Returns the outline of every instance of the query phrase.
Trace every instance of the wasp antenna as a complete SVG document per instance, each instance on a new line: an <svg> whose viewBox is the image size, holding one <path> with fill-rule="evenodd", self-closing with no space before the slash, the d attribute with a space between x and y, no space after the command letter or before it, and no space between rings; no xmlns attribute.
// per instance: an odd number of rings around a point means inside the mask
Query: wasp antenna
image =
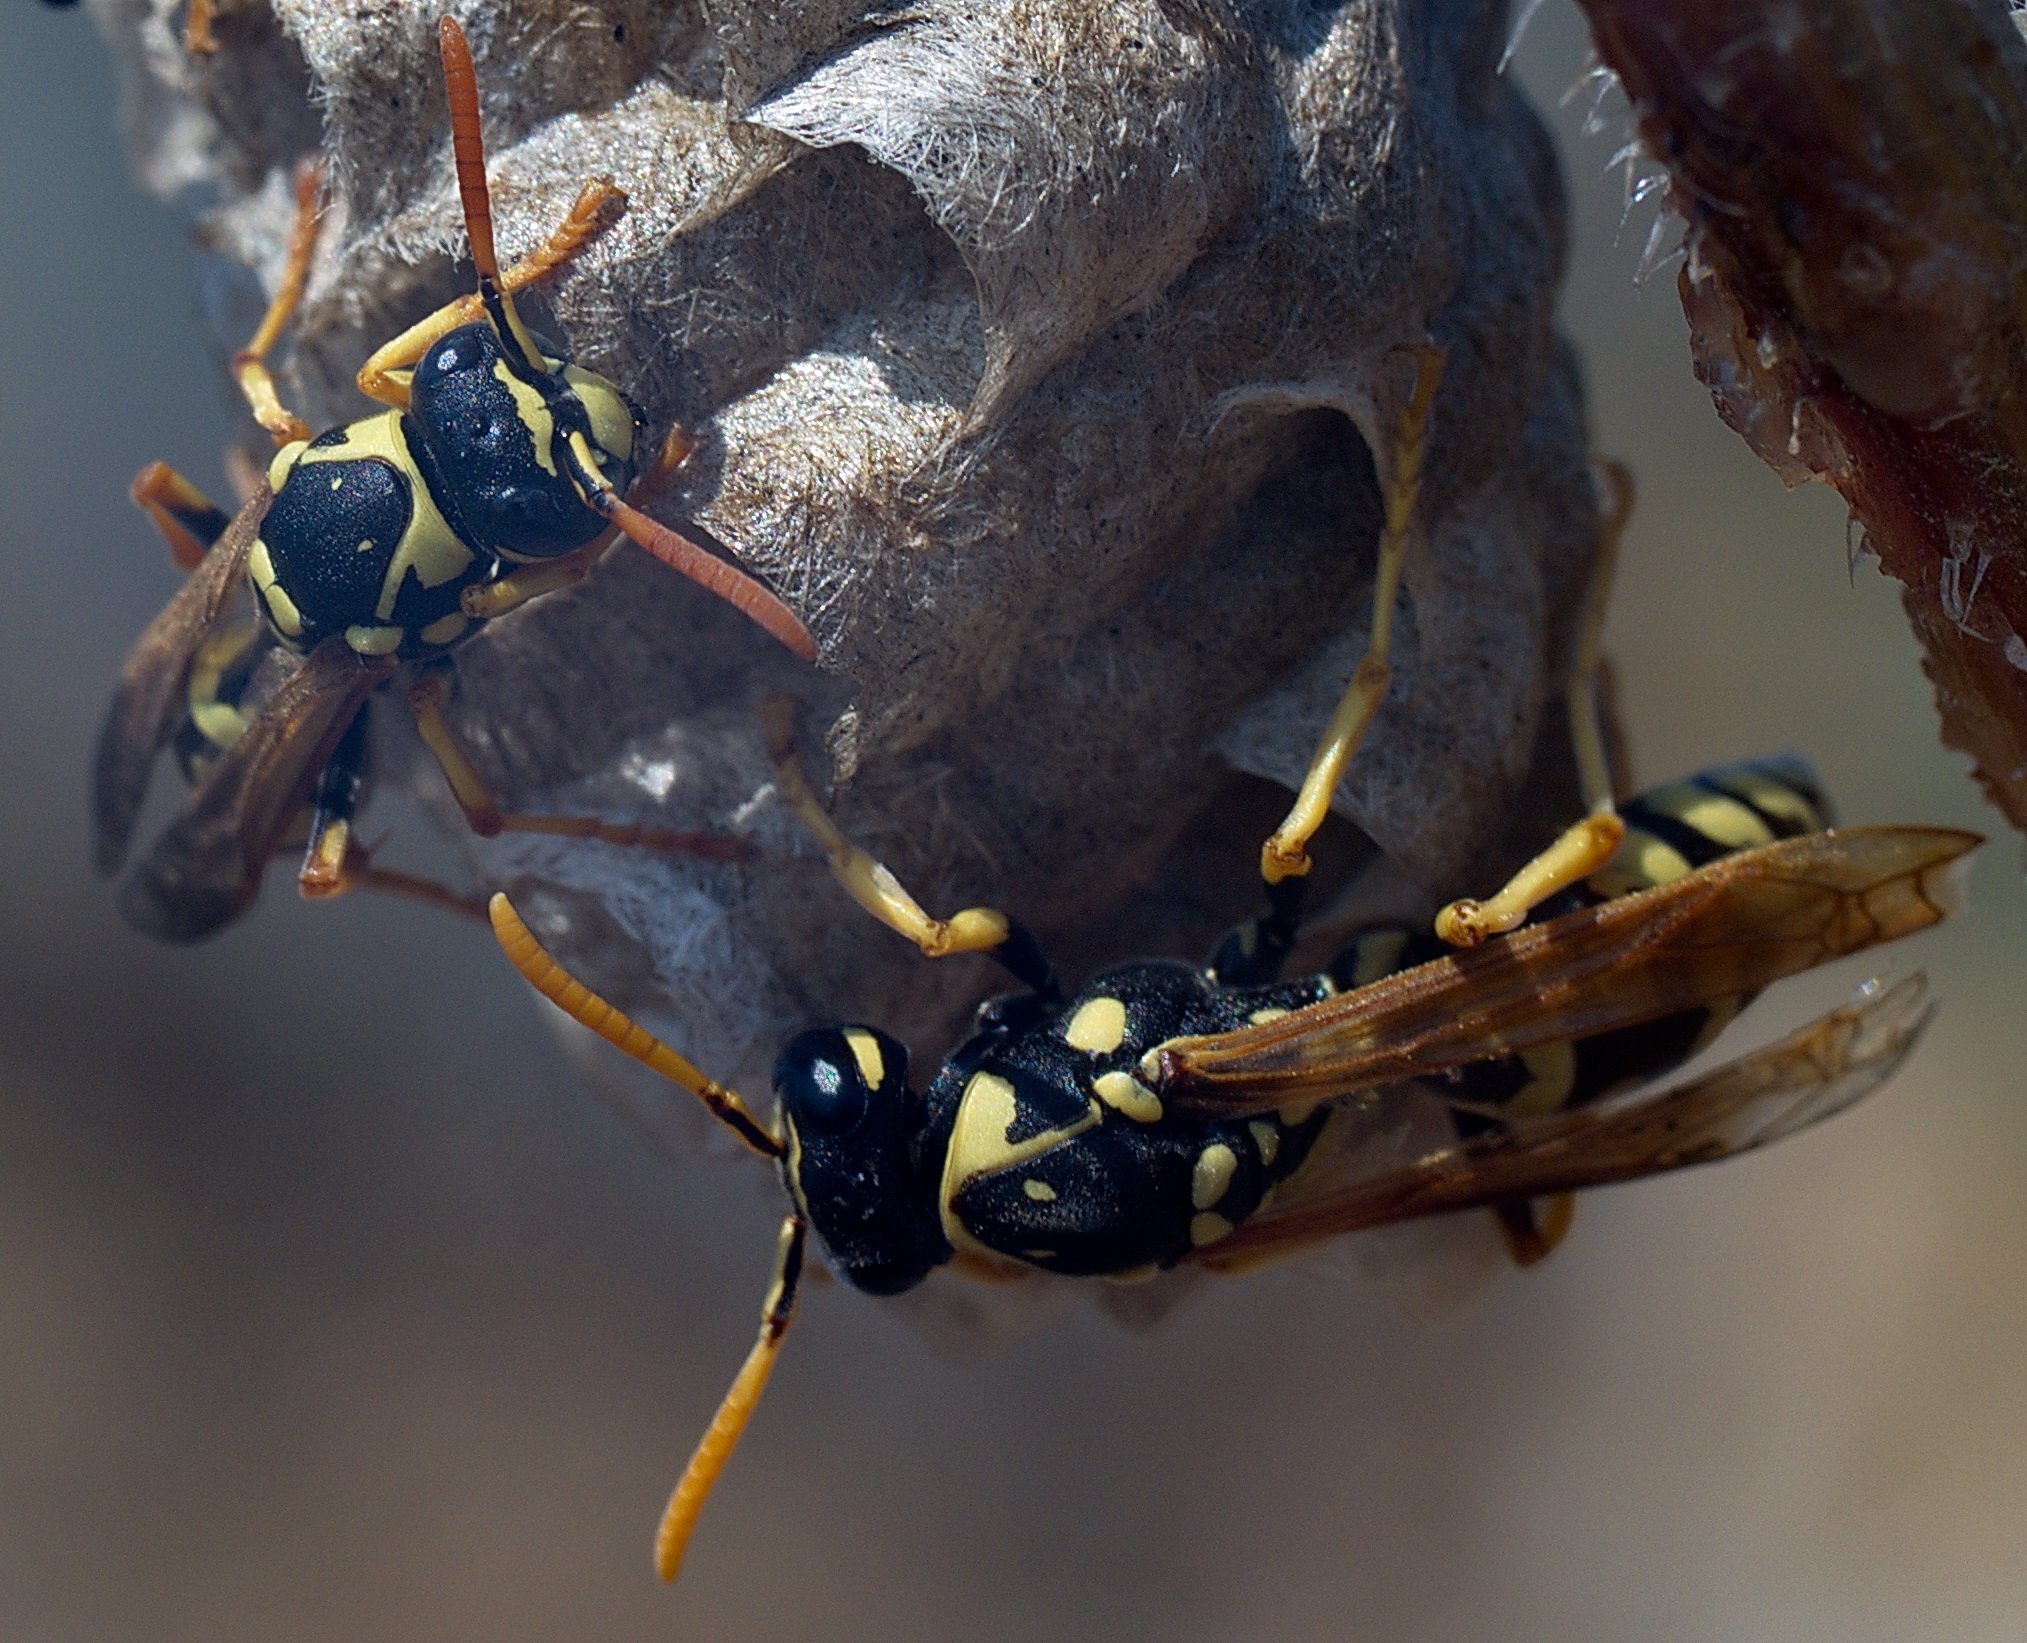
<svg viewBox="0 0 2027 1643"><path fill-rule="evenodd" d="M662 1580L672 1582L677 1578L697 1519L745 1430L772 1373L793 1313L808 1227L798 1214L784 1221L778 1244L774 1274L764 1306L759 1336L693 1454L664 1511L655 1538L655 1563Z"/></svg>
<svg viewBox="0 0 2027 1643"><path fill-rule="evenodd" d="M439 21L439 45L447 97L458 188L481 299L506 348L522 357L515 362L532 375L542 372L542 358L522 324L512 300L502 284L495 246L475 69L467 40L455 19L447 15Z"/></svg>
<svg viewBox="0 0 2027 1643"><path fill-rule="evenodd" d="M734 607L803 661L815 661L817 653L814 639L801 619L776 595L756 579L626 502L605 478L581 432L572 434L564 448L566 462L588 505L640 548Z"/></svg>
<svg viewBox="0 0 2027 1643"><path fill-rule="evenodd" d="M574 978L544 950L502 892L493 896L487 910L493 931L508 960L539 993L573 1019L647 1067L692 1093L752 1150L772 1159L785 1153L784 1143L753 1114L741 1095L707 1076L690 1062Z"/></svg>

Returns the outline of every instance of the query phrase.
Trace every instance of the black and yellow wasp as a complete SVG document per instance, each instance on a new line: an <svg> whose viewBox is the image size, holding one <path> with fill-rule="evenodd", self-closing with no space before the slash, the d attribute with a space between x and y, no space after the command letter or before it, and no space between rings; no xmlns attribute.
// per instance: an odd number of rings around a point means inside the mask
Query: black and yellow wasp
<svg viewBox="0 0 2027 1643"><path fill-rule="evenodd" d="M1566 1230L1574 1191L1716 1160L1778 1140L1847 1107L1893 1073L1929 1016L1922 978L1880 988L1746 1057L1660 1092L1626 1089L1683 1062L1770 982L1931 926L1949 913L1973 833L1913 826L1831 830L1813 778L1797 760L1730 766L1614 804L1595 689L1604 600L1632 492L1622 470L1604 468L1612 500L1567 686L1577 768L1591 810L1490 898L1446 906L1431 937L1401 925L1365 929L1318 971L1286 977L1301 935L1308 840L1388 687L1388 621L1412 527L1426 424L1443 356L1423 347L1392 458L1369 644L1289 814L1261 851L1268 911L1221 942L1206 965L1147 960L1104 970L1066 994L1033 935L996 908L931 918L890 871L842 835L798 764L793 707L777 699L765 709L778 794L818 841L838 882L869 912L931 955L989 952L1023 989L981 1006L971 1033L918 1089L905 1045L869 1024L826 1025L793 1037L776 1061L769 1119L563 972L502 895L490 903L496 937L527 981L570 1016L693 1094L750 1149L777 1164L789 1199L758 1339L667 1505L656 1540L658 1570L674 1579L700 1509L758 1402L790 1320L810 1230L843 1280L874 1295L906 1292L940 1268L996 1279L1043 1274L1134 1282L1180 1268L1241 1271L1365 1228L1469 1209L1493 1210L1516 1262L1539 1260ZM1452 1140L1405 1160L1369 1143L1396 1128L1403 1092L1448 1112Z"/></svg>
<svg viewBox="0 0 2027 1643"><path fill-rule="evenodd" d="M587 183L561 226L535 251L502 272L494 248L473 61L461 30L447 17L439 29L455 165L478 286L376 351L357 376L361 391L388 409L317 436L281 404L266 360L303 293L312 260L321 183L314 163L297 172L297 223L283 280L258 332L233 367L251 409L279 447L265 477L233 519L160 463L140 475L134 493L191 574L127 660L97 751L94 810L96 863L109 874L124 860L156 756L173 741L194 788L183 810L134 867L120 899L129 921L169 940L203 938L247 908L271 859L309 806L303 892L327 896L361 883L416 889L417 881L371 868L349 825L362 780L364 704L406 664L414 671L407 702L471 824L478 832L538 831L727 856L738 844L714 835L606 824L588 818L505 815L454 738L442 710L449 686L441 659L488 620L579 579L621 534L724 598L804 659L815 655L808 629L772 591L633 507L623 493L661 482L692 449L680 427L648 456L643 415L614 382L562 359L522 323L514 294L566 266L618 218L625 197L607 181ZM250 584L258 618L238 608Z"/></svg>

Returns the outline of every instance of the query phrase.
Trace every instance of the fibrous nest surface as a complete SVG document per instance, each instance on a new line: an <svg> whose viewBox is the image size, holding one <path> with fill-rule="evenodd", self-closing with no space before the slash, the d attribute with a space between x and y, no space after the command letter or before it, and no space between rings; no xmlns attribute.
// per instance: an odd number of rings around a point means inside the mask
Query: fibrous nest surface
<svg viewBox="0 0 2027 1643"><path fill-rule="evenodd" d="M1401 348L1433 339L1448 351L1387 705L1336 810L1411 885L1450 894L1517 813L1596 537L1575 377L1549 323L1564 228L1547 138L1497 67L1504 8L1476 3L1222 4L1214 0L928 0L901 5L517 1L456 8L476 53L502 249L539 240L588 176L613 176L632 201L625 218L554 289L543 325L701 447L658 511L695 526L783 592L821 641L820 670L800 668L734 615L630 549L612 555L585 585L494 625L460 652L459 724L512 802L747 832L758 855L743 869L525 838L473 847L480 876L519 887L544 936L620 1001L675 1027L697 1061L750 1076L786 1026L858 1013L905 1031L939 1024L990 982L978 968L930 966L847 904L771 793L754 703L785 688L810 705L806 743L845 824L935 908L992 900L1060 938L1127 925L1150 951L1252 910L1261 802L1247 778L1293 784L1365 639L1383 463L1413 370ZM146 181L187 208L211 247L221 351L240 343L279 269L292 162L321 140L335 198L296 341L289 392L313 424L359 414L349 376L370 348L465 285L431 7L371 0L222 1L215 58L189 59L167 2L103 0L100 19L126 59L132 132Z"/></svg>

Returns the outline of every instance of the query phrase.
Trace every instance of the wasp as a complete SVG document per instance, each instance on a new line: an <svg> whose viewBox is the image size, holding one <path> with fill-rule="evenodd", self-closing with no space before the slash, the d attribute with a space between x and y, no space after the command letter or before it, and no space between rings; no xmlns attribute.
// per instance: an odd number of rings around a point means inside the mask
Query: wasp
<svg viewBox="0 0 2027 1643"><path fill-rule="evenodd" d="M981 1006L969 1036L919 1085L905 1045L871 1024L826 1025L795 1035L776 1060L769 1117L564 972L503 895L489 904L496 938L526 981L569 1016L680 1086L780 1174L788 1202L757 1339L670 1499L656 1536L657 1569L673 1580L702 1507L769 1380L790 1322L811 1232L844 1282L878 1296L907 1292L941 1268L988 1280L1040 1275L1133 1282L1182 1269L1241 1272L1357 1231L1431 1215L1490 1209L1517 1263L1538 1261L1565 1232L1575 1191L1716 1160L1779 1140L1852 1104L1892 1074L1930 1016L1922 978L1880 988L1745 1057L1657 1092L1645 1081L1683 1062L1772 981L1932 926L1954 907L1957 871L1978 836L1923 826L1831 829L1813 776L1794 759L1730 766L1614 804L1595 693L1603 591L1631 499L1623 474L1606 470L1615 496L1567 687L1581 779L1593 791L1591 811L1486 900L1451 903L1432 934L1397 924L1363 929L1320 969L1287 975L1303 932L1303 845L1319 819L1298 807L1262 853L1267 911L1222 939L1206 964L1149 959L1106 969L1066 992L1033 933L994 907L932 918L887 868L851 842L828 815L796 758L793 707L777 699L764 710L778 796L811 832L850 897L928 954L989 953L1020 987ZM1390 483L1378 598L1390 601L1412 510L1422 428L1437 366L1423 356ZM1348 760L1385 691L1383 623L1374 638L1318 760ZM1411 1101L1448 1115L1450 1140L1404 1160L1383 1145Z"/></svg>
<svg viewBox="0 0 2027 1643"><path fill-rule="evenodd" d="M554 833L725 857L741 853L735 839L571 817L504 814L445 720L448 654L490 620L577 581L622 535L732 604L802 659L816 654L808 629L774 592L627 501L664 481L693 447L680 426L649 452L644 415L615 382L566 360L522 322L515 295L570 264L618 218L626 199L608 180L586 184L562 224L532 253L502 270L495 251L475 71L462 30L444 17L439 40L461 204L477 286L374 352L356 380L381 413L316 435L283 405L267 361L303 294L314 250L322 177L314 161L296 172L297 218L281 285L233 374L255 417L278 447L264 477L234 518L161 463L144 470L133 491L189 576L128 657L100 738L95 768L95 858L105 874L123 863L157 755L173 742L193 790L181 812L138 861L122 888L122 912L141 929L178 942L206 937L246 910L274 854L300 831L307 850L298 883L306 895L328 896L362 884L415 889L420 882L374 868L349 827L362 790L365 704L406 667L408 707L474 830ZM251 588L257 616L244 615L242 589Z"/></svg>

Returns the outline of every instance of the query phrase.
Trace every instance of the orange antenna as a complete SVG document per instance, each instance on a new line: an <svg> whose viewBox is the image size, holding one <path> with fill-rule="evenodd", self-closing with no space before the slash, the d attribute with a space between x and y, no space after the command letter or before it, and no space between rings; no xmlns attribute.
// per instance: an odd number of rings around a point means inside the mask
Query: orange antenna
<svg viewBox="0 0 2027 1643"><path fill-rule="evenodd" d="M510 296L502 286L494 239L475 69L467 40L455 19L446 15L439 21L439 41L448 105L459 193L481 299L506 348L520 357L514 362L533 374L542 371L542 356L522 324Z"/></svg>

